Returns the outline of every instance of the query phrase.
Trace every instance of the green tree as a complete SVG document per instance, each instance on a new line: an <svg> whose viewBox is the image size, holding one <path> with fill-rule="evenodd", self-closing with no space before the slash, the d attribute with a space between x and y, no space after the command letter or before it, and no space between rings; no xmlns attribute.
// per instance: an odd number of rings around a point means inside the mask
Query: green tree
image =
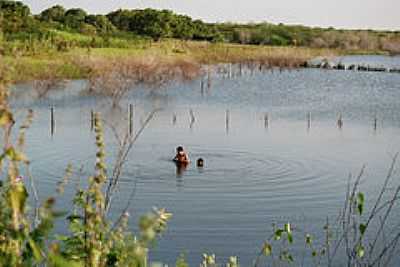
<svg viewBox="0 0 400 267"><path fill-rule="evenodd" d="M160 11L152 9L146 9L136 12L131 21L130 30L142 35L146 35L152 37L157 42L160 38L171 37L172 33L171 28L171 22L173 19L173 13L168 10L164 10Z"/></svg>
<svg viewBox="0 0 400 267"><path fill-rule="evenodd" d="M14 15L20 17L26 17L30 15L30 10L28 6L19 1L0 0L0 10L6 14L7 15Z"/></svg>
<svg viewBox="0 0 400 267"><path fill-rule="evenodd" d="M191 18L188 16L180 15L176 15L171 22L171 26L174 38L185 39L185 40L190 39L192 39L195 31L195 28Z"/></svg>
<svg viewBox="0 0 400 267"><path fill-rule="evenodd" d="M85 21L86 23L95 27L96 28L96 32L99 33L103 34L110 33L114 32L116 29L115 27L106 16L102 15L88 15L87 17L86 15Z"/></svg>
<svg viewBox="0 0 400 267"><path fill-rule="evenodd" d="M2 28L3 28L3 32L8 33L16 33L22 30L28 23L30 16L30 11L29 7L18 1L14 1L0 0L0 11L3 17Z"/></svg>
<svg viewBox="0 0 400 267"><path fill-rule="evenodd" d="M45 10L40 13L39 18L40 20L50 22L54 21L55 22L63 22L64 20L66 11L65 8L59 5L56 5L52 7Z"/></svg>
<svg viewBox="0 0 400 267"><path fill-rule="evenodd" d="M130 27L131 21L133 17L135 14L135 12L130 10L124 10L120 9L116 11L114 11L106 15L110 22L117 28L122 31L130 31Z"/></svg>
<svg viewBox="0 0 400 267"><path fill-rule="evenodd" d="M87 14L83 9L77 8L73 8L75 9L70 9L65 12L65 25L70 28L75 29L80 29L85 22L85 17L86 19Z"/></svg>

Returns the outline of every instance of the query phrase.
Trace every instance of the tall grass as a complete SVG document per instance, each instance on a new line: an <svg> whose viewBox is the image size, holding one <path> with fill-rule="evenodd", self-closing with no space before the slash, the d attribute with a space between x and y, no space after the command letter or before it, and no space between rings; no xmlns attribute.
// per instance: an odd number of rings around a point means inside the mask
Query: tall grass
<svg viewBox="0 0 400 267"><path fill-rule="evenodd" d="M8 104L8 92L4 86L5 79L0 82L0 125L3 136L3 146L0 155L0 172L1 176L0 193L0 266L89 266L93 267L110 266L147 266L147 256L149 247L164 229L171 215L162 209L157 209L141 218L137 236L128 230L127 222L129 218L129 213L123 213L115 223L108 218L106 211L106 196L104 192L104 186L108 181L107 167L105 163L106 154L103 135L103 127L99 114L96 114L95 125L96 140L95 171L92 176L88 177L88 186L84 188L78 188L72 201L73 207L72 211L64 212L56 211L54 207L58 196L66 185L72 172L69 170L57 189L57 194L49 197L31 212L28 205L28 185L33 186L32 191L36 192L32 178L29 173L22 170L29 170L30 162L24 152L25 142L25 133L33 119L33 111L29 112L25 121L21 124L15 141L12 132L16 124ZM62 235L54 235L54 223L57 218L64 219L69 228L69 233ZM35 201L39 200L34 196Z"/></svg>
<svg viewBox="0 0 400 267"><path fill-rule="evenodd" d="M76 60L81 63L76 63L88 69L89 93L99 94L109 96L112 102L113 107L116 107L126 94L130 90L139 84L144 84L150 87L160 87L172 81L187 81L192 80L200 75L201 71L200 65L186 59L181 59L167 60L162 58L150 57L120 58L110 58L91 57L89 58L80 58Z"/></svg>
<svg viewBox="0 0 400 267"><path fill-rule="evenodd" d="M340 51L325 49L299 48L293 47L274 47L224 44L213 44L205 42L178 41L174 40L167 40L162 42L148 44L145 48L136 46L125 48L92 48L88 49L80 48L75 48L65 51L50 51L33 55L18 55L15 52L12 57L8 56L4 57L6 64L14 66L10 71L11 79L15 82L38 80L47 78L48 74L48 69L52 69L52 75L57 78L68 79L85 79L92 75L91 62L96 61L102 64L111 65L107 61L113 62L118 61L124 62L125 61L147 61L154 65L169 66L186 65L185 69L191 66L209 64L228 63L261 64L266 67L297 67L309 60L317 56L323 56L327 57L341 53ZM159 71L160 68L153 69ZM156 72L154 76L159 76Z"/></svg>

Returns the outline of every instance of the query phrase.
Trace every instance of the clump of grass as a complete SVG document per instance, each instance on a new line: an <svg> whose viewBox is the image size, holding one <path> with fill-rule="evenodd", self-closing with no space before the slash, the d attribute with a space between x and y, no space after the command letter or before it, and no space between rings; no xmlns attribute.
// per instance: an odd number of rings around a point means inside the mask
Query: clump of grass
<svg viewBox="0 0 400 267"><path fill-rule="evenodd" d="M87 75L86 69L81 66L74 63L62 53L51 54L41 57L32 56L24 57L5 57L3 62L7 65L12 67L9 71L9 78L13 83L24 82L28 82L49 79L56 79L60 80L77 79L85 78Z"/></svg>
<svg viewBox="0 0 400 267"><path fill-rule="evenodd" d="M66 80L62 78L62 76L59 72L58 66L56 64L52 63L50 64L45 66L44 69L45 68L44 72L38 77L36 79L33 83L33 87L37 94L37 98L42 98L46 97L51 90L56 89L62 89L64 88L66 84Z"/></svg>
<svg viewBox="0 0 400 267"><path fill-rule="evenodd" d="M240 45L218 44L209 44L205 43L201 44L195 43L188 44L188 50L197 60L203 64L230 63L262 63L271 67L296 67L310 59L322 55L327 56L340 53L338 51L323 49L316 49L293 47L274 47L262 46Z"/></svg>
<svg viewBox="0 0 400 267"><path fill-rule="evenodd" d="M381 41L383 50L387 51L392 55L399 55L400 53L400 39L399 37L397 38L385 38Z"/></svg>

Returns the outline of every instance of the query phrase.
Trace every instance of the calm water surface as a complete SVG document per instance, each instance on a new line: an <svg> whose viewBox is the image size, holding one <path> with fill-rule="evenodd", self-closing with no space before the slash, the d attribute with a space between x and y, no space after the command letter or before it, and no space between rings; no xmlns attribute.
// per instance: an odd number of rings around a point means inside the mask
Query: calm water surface
<svg viewBox="0 0 400 267"><path fill-rule="evenodd" d="M311 70L256 73L231 79L213 76L211 89L200 90L200 81L184 84L173 84L164 89L154 90L142 88L133 91L121 104L120 109L112 109L105 98L82 96L80 92L85 88L85 81L72 81L65 90L53 92L48 99L32 100L30 86L18 86L13 103L21 119L26 109L32 108L37 116L28 134L28 151L40 196L44 197L53 192L67 164L72 162L77 173L82 166L83 178L92 172L94 163L94 135L90 130L90 109L100 111L107 124L112 124L124 130L127 126L127 108L129 103L134 104L135 130L153 108L161 108L137 143L129 157L114 205L113 216L124 208L133 190L135 191L129 210L133 228L139 216L154 207L165 207L174 214L166 234L161 238L151 256L151 260L161 260L172 265L179 254L185 252L190 264L195 267L200 261L203 252L215 252L221 261L232 255L238 255L243 266L250 264L255 257L265 237L271 233L271 223L283 224L289 221L300 228L312 232L320 233L327 216L335 217L343 203L349 174L356 175L365 163L367 169L361 187L372 198L382 183L393 155L400 150L400 74L384 73ZM205 169L199 170L193 164L184 172L179 174L170 160L177 145L184 145L193 160L199 157L205 158ZM400 57L347 57L342 61L375 65L400 66ZM72 207L68 202L77 179L74 178L66 192L65 201L59 204L63 210ZM54 136L50 135L49 122L51 105L55 106L56 132ZM116 149L112 134L108 131L108 152L111 163ZM335 125L341 112L344 124L341 130ZM311 127L307 129L307 112L311 112ZM195 114L195 122L191 124L190 109ZM229 110L229 125L226 125L226 110ZM269 120L266 128L264 116L267 112ZM375 116L377 120L377 130L373 128ZM400 217L397 208L395 216ZM174 113L177 120L173 124Z"/></svg>

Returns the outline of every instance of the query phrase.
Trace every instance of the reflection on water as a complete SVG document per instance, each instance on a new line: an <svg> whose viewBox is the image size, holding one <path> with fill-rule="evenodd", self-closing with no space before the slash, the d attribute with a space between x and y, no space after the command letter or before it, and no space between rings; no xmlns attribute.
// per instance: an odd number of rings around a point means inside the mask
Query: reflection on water
<svg viewBox="0 0 400 267"><path fill-rule="evenodd" d="M188 164L186 163L175 163L176 167L176 172L177 180L180 180L182 177L184 173L187 169L188 168Z"/></svg>
<svg viewBox="0 0 400 267"><path fill-rule="evenodd" d="M52 193L67 164L72 163L77 170L81 167L85 176L92 172L95 152L94 134L91 130L91 111L100 111L107 127L106 133L108 164L112 164L115 154L116 143L111 126L123 132L129 129L129 104L133 105L133 131L138 131L148 114L156 108L161 108L138 141L129 157L114 204L114 215L125 208L127 202L135 192L128 211L136 216L149 210L154 206L165 207L174 214L168 231L150 257L173 265L180 252L186 252L190 265L198 265L202 253L212 251L222 260L231 255L239 255L242 265L246 266L252 262L264 237L269 233L271 223L284 223L288 221L319 234L327 216L335 216L343 203L349 173L356 174L364 163L367 167L361 186L366 193L373 195L382 183L392 155L400 150L400 74L315 70L315 69L296 71L268 71L235 77L228 79L213 74L211 79L185 84L173 84L162 90L139 88L126 97L118 109L111 109L106 99L79 94L85 86L85 81L72 81L65 90L51 93L48 98L35 100L19 92L29 90L28 86L17 89L12 105L18 110L17 116L22 118L25 109L33 108L36 118L27 136L29 154L32 160L32 168L42 197ZM178 145L184 145L193 160L204 158L205 168L197 168L195 161L184 168L176 167L171 161ZM49 134L51 106L55 107L56 131L52 139ZM65 201L71 197L74 187L66 191ZM390 64L400 64L400 59L389 58Z"/></svg>

